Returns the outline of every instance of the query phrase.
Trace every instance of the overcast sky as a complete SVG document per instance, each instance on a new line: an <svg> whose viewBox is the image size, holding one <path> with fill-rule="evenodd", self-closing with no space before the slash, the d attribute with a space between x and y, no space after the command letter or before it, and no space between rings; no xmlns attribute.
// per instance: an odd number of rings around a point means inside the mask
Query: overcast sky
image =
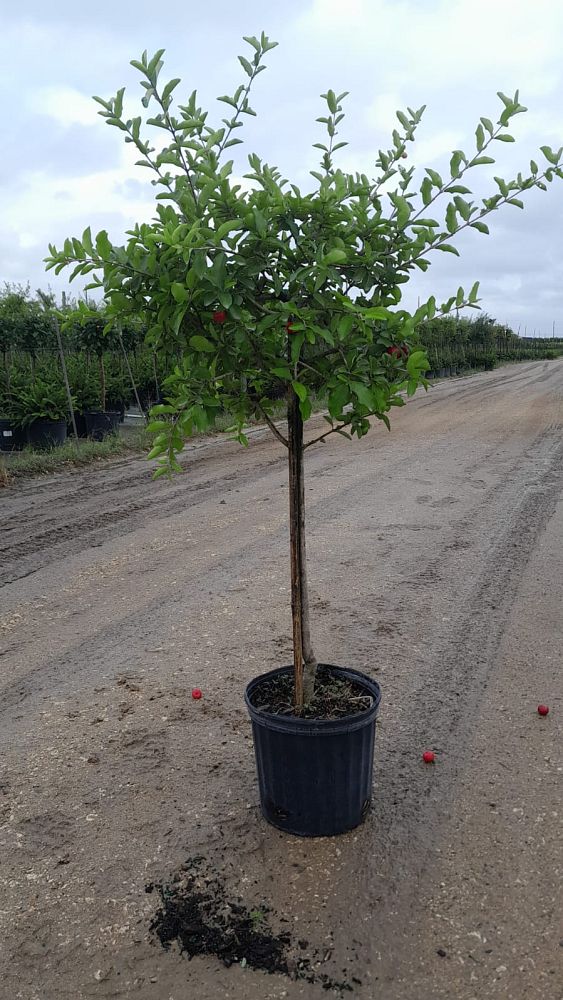
<svg viewBox="0 0 563 1000"><path fill-rule="evenodd" d="M341 137L350 143L340 154L342 168L370 173L379 147L387 148L396 108L427 106L417 143L409 148L410 163L442 169L452 148L474 150L474 131L480 115L498 119L498 89L512 95L517 87L529 112L514 119L515 144L495 143L498 166L481 170L477 193L494 192L493 173L508 178L525 169L541 144L563 146L563 0L343 0L290 0L274 4L259 0L155 1L100 0L95 4L3 0L0 12L0 59L4 108L0 165L0 280L63 290L67 279L45 274L42 261L50 241L60 246L65 237L106 228L117 242L132 223L152 217L154 191L117 130L104 124L90 95L113 96L120 85L127 87L126 112L138 113L139 78L128 62L146 49L166 48L164 78L181 77L185 96L197 87L201 102L222 117L226 106L213 103L218 94L231 93L244 77L235 57L246 50L240 36L265 32L281 44L268 55L268 70L258 78L252 103L259 115L245 126L248 147L304 188L319 154L311 145L323 138L315 119L322 111L318 95L327 89L350 90ZM460 240L461 259L442 254L424 276L416 277L404 299L409 305L434 293L440 300L480 278L483 309L522 333L551 336L552 322L563 336L563 181L543 193L531 192L524 212L509 207L491 219L489 238L472 231Z"/></svg>

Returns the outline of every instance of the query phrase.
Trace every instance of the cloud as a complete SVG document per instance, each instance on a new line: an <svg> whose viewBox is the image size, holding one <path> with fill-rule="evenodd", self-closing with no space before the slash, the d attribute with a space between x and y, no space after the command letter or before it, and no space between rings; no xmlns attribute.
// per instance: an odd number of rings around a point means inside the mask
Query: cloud
<svg viewBox="0 0 563 1000"><path fill-rule="evenodd" d="M86 126L98 126L100 119L97 114L96 106L92 99L71 86L48 86L34 91L30 94L29 103L33 111L51 118L64 127L69 127L76 124Z"/></svg>
<svg viewBox="0 0 563 1000"><path fill-rule="evenodd" d="M101 0L93 7L62 0L48 8L38 0L27 0L24 12L3 10L0 52L4 73L3 155L0 164L0 279L45 284L42 261L48 241L59 244L69 235L104 228L118 241L133 222L152 218L155 197L148 173L133 166L137 155L122 143L123 135L103 123L89 94L111 95L126 84L126 115L138 114L139 78L128 62L145 48L166 47L166 76L182 76L182 97L196 86L213 122L220 120L226 108L213 102L214 95L232 91L243 77L235 55L245 49L239 37L264 29L282 43L268 58L268 72L260 76L252 102L259 116L244 123L249 147L234 147L235 175L247 172L246 153L252 149L306 191L314 184L307 172L317 166L319 152L310 147L322 138L320 93L330 87L349 91L339 138L350 142L337 156L342 169L372 173L379 148L387 149L397 109L429 105L405 164L415 163L419 179L426 165L447 173L452 148L474 149L474 129L480 115L498 118L497 90L519 91L531 110L514 122L515 145L497 143L498 163L474 177L477 196L487 193L495 172L509 178L525 167L542 142L558 147L563 143L563 95L560 41L563 36L563 4L558 0L361 0L290 0L276 7L253 0L234 5L227 0L196 6L171 0L165 12L147 0L138 0L133 18L130 5ZM563 304L561 195L551 191L547 196L531 197L523 214L512 208L491 221L491 237L461 236L462 259L437 254L429 273L416 275L404 298L411 303L434 292L443 297L481 276L485 309L528 324L535 309L535 323L550 331L553 315ZM65 273L52 284L65 287Z"/></svg>

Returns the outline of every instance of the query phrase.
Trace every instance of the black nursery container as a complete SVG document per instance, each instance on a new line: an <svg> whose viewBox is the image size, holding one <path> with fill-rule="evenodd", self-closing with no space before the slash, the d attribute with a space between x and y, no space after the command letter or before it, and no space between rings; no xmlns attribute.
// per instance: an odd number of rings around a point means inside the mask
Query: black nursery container
<svg viewBox="0 0 563 1000"><path fill-rule="evenodd" d="M0 418L0 451L9 451L18 450L22 448L26 442L26 437L25 432L10 419L4 418Z"/></svg>
<svg viewBox="0 0 563 1000"><path fill-rule="evenodd" d="M55 421L38 419L33 421L28 427L27 434L28 443L34 448L40 450L48 450L60 445L64 444L67 437L67 429L66 420Z"/></svg>
<svg viewBox="0 0 563 1000"><path fill-rule="evenodd" d="M258 677L249 683L245 692L245 701L251 716L262 812L268 822L285 832L300 836L317 837L341 834L359 825L365 817L371 803L375 725L381 694L379 684L357 671L323 664L320 668L329 670L337 676L358 683L372 699L371 706L362 712L333 720L318 720L270 714L255 708L251 700L262 683L284 673L292 673L293 667L283 667Z"/></svg>
<svg viewBox="0 0 563 1000"><path fill-rule="evenodd" d="M104 439L110 434L117 433L120 417L119 411L85 411L84 416L87 433L93 440L100 441Z"/></svg>

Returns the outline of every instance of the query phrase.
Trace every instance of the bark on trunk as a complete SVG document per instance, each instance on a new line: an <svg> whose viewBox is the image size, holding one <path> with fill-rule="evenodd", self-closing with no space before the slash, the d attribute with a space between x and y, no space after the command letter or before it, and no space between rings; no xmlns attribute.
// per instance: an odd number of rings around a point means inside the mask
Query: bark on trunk
<svg viewBox="0 0 563 1000"><path fill-rule="evenodd" d="M290 532L291 578L295 687L295 704L298 712L310 701L313 695L317 663L312 646L311 638L306 563L304 481L303 444L303 424L299 407L299 399L290 387L288 398L289 511Z"/></svg>

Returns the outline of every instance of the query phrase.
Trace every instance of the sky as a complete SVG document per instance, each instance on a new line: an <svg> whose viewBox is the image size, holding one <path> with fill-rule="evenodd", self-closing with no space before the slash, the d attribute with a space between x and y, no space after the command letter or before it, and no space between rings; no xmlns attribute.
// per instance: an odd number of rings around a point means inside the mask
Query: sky
<svg viewBox="0 0 563 1000"><path fill-rule="evenodd" d="M167 1L98 0L97 4L2 0L0 11L0 58L3 105L0 168L0 281L78 293L81 285L68 286L68 274L45 273L43 261L49 242L60 246L66 237L107 228L113 242L123 242L125 232L134 222L149 221L154 213L154 191L119 132L105 124L91 95L110 96L126 85L126 113L141 113L138 76L128 63L144 50L166 49L162 79L181 77L180 97L197 88L200 102L221 120L227 107L214 102L217 95L231 92L245 79L236 57L247 50L241 36L265 32L280 45L267 56L268 70L257 79L251 102L259 117L247 120L245 154L254 151L306 191L320 154L312 145L324 138L315 118L324 112L319 95L329 88L349 92L339 138L350 144L340 152L340 167L373 175L378 149L388 149L397 109L427 105L416 143L409 145L409 160L422 174L423 168L446 169L452 148L474 151L474 130L482 114L496 121L501 109L497 90L512 95L517 88L528 113L517 117L511 127L516 143L495 143L496 166L475 171L474 192L480 196L495 193L494 173L508 179L528 170L530 157L544 163L539 145L563 146L563 2L559 0L321 0L286 0L283 4L254 0ZM563 181L555 181L546 193L528 191L524 212L510 206L490 217L490 237L471 231L459 239L461 258L439 253L427 273L415 276L403 294L408 308L434 294L439 302L480 280L481 309L524 335L563 336Z"/></svg>

